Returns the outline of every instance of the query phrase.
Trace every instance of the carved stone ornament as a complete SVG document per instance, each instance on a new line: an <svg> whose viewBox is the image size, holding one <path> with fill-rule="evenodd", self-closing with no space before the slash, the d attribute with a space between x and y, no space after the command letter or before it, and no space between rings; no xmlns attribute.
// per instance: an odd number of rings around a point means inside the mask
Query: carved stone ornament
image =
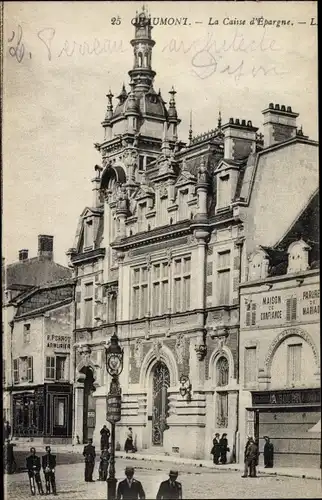
<svg viewBox="0 0 322 500"><path fill-rule="evenodd" d="M138 153L136 149L132 148L130 149L128 149L124 152L123 157L124 164L128 167L135 167L137 163L138 157Z"/></svg>
<svg viewBox="0 0 322 500"><path fill-rule="evenodd" d="M149 271L151 267L151 256L152 255L148 254L146 256L146 262L147 270Z"/></svg>
<svg viewBox="0 0 322 500"><path fill-rule="evenodd" d="M207 353L207 346L205 344L195 345L195 350L197 355L197 359L200 361L202 361L205 357Z"/></svg>
<svg viewBox="0 0 322 500"><path fill-rule="evenodd" d="M166 257L168 265L169 266L171 265L172 259L172 249L170 248L168 248L166 252Z"/></svg>
<svg viewBox="0 0 322 500"><path fill-rule="evenodd" d="M167 198L168 196L168 192L167 187L166 185L162 185L160 189L160 198Z"/></svg>
<svg viewBox="0 0 322 500"><path fill-rule="evenodd" d="M176 340L175 348L178 360L179 364L183 363L185 351L186 344L185 339L185 337L183 333L182 333L180 334L179 334Z"/></svg>
<svg viewBox="0 0 322 500"><path fill-rule="evenodd" d="M90 346L86 344L82 345L80 345L77 350L78 350L79 355L80 354L85 365L86 366L88 366L90 362L90 359L92 350Z"/></svg>
<svg viewBox="0 0 322 500"><path fill-rule="evenodd" d="M163 346L162 340L158 340L158 339L153 342L153 352L157 360L160 361L161 359L161 350Z"/></svg>
<svg viewBox="0 0 322 500"><path fill-rule="evenodd" d="M134 357L136 365L139 368L141 366L143 359L143 343L142 339L136 339L136 341L134 347Z"/></svg>

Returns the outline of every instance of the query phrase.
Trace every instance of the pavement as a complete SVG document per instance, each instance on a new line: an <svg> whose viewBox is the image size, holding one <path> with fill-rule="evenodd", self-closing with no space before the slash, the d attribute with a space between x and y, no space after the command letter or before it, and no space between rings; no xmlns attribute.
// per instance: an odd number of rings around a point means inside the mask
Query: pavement
<svg viewBox="0 0 322 500"><path fill-rule="evenodd" d="M184 499L209 499L278 498L321 498L321 483L313 479L286 477L279 477L267 474L263 475L259 474L257 478L242 479L240 474L226 468L216 469L184 464L181 460L177 460L175 467L179 472L179 480L182 484ZM61 454L57 455L59 465L65 459L79 460L78 462L70 463L65 463L56 467L56 479L58 496L62 500L79 500L107 499L107 487L106 482L97 481L99 461L97 456L93 477L94 483L85 483L83 457L78 453ZM168 478L169 469L174 467L165 461L159 462L149 460L147 456L143 459L136 458L131 461L129 456L124 459L119 456L116 462L116 479L123 480L125 466L131 464L135 465L135 478L142 482L147 499L155 499L160 483ZM4 479L6 500L24 500L31 495L26 471L10 475L6 475ZM57 497L50 495L47 500L53 500ZM43 485L44 481L43 473L41 474ZM28 453L26 449L23 453Z"/></svg>
<svg viewBox="0 0 322 500"><path fill-rule="evenodd" d="M198 460L181 457L177 455L155 454L149 450L142 450L141 452L133 453L126 453L122 451L116 451L115 456L120 459L139 461L145 461L162 463L177 464L179 463L184 465L208 469L215 469L223 471L234 471L243 472L244 468L244 464L235 463L231 463L223 465L219 465L213 464L212 460ZM267 469L259 465L256 472L261 475L288 477L307 479L321 480L321 469L286 467L275 467L271 469ZM82 454L84 445L55 445L51 445L52 453ZM33 446L39 449L43 449L46 445L37 445L37 443L27 442L18 442L12 441L15 445L14 451L26 450Z"/></svg>

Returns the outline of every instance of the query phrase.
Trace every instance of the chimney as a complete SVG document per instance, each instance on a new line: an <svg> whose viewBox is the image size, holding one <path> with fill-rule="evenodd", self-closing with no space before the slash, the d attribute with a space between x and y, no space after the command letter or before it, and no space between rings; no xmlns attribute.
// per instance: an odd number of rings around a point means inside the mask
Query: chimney
<svg viewBox="0 0 322 500"><path fill-rule="evenodd" d="M256 151L256 132L259 129L253 126L251 121L230 118L228 123L222 126L222 130L224 133L224 159L239 160L248 156Z"/></svg>
<svg viewBox="0 0 322 500"><path fill-rule="evenodd" d="M298 113L294 113L289 105L288 106L270 103L268 108L262 111L264 118L264 147L268 147L288 140L296 136L296 132L297 128L296 123L296 119L299 115Z"/></svg>
<svg viewBox="0 0 322 500"><path fill-rule="evenodd" d="M38 257L44 257L53 260L53 236L47 235L39 235L38 238Z"/></svg>
<svg viewBox="0 0 322 500"><path fill-rule="evenodd" d="M28 249L23 249L19 251L19 261L23 261L28 259L28 251L29 253Z"/></svg>

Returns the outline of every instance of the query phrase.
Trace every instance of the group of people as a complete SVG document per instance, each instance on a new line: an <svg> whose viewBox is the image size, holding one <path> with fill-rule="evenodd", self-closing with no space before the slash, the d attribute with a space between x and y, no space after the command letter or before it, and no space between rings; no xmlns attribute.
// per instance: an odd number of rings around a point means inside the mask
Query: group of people
<svg viewBox="0 0 322 500"><path fill-rule="evenodd" d="M107 479L109 462L110 460L110 432L106 425L103 426L100 432L100 449L101 453L100 457L99 474L99 481L106 481ZM95 463L96 453L95 448L93 445L93 440L89 438L88 443L84 448L83 453L85 460L85 482L93 482L93 475Z"/></svg>
<svg viewBox="0 0 322 500"><path fill-rule="evenodd" d="M36 450L34 447L30 448L30 455L27 457L26 462L30 486L32 495L36 495L35 494L34 480L37 485L38 490L39 494L44 495L40 472L42 467L45 479L46 494L50 494L51 490L54 495L57 495L56 486L55 476L56 460L56 456L52 454L50 446L45 446L46 453L41 460L39 456L36 455Z"/></svg>
<svg viewBox="0 0 322 500"><path fill-rule="evenodd" d="M213 446L211 450L211 454L213 455L213 463L216 464L226 464L227 462L227 454L230 450L228 446L227 434L223 433L221 439L219 433L216 433L214 438L213 441Z"/></svg>
<svg viewBox="0 0 322 500"><path fill-rule="evenodd" d="M145 500L146 496L141 482L135 479L134 478L134 467L126 467L125 472L126 478L118 483L117 489L116 500ZM156 500L169 500L182 499L182 487L181 483L177 481L178 475L178 471L174 470L170 470L168 480L161 482L156 496Z"/></svg>

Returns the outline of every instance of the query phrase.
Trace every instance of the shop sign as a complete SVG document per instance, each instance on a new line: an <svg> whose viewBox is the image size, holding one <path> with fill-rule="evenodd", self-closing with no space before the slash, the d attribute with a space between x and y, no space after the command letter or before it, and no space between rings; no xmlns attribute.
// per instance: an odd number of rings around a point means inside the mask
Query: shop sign
<svg viewBox="0 0 322 500"><path fill-rule="evenodd" d="M63 335L59 335L47 334L47 348L62 349L69 350L70 348L70 343L71 341L70 336Z"/></svg>
<svg viewBox="0 0 322 500"><path fill-rule="evenodd" d="M115 423L121 420L121 395L108 393L106 400L106 419L111 423Z"/></svg>
<svg viewBox="0 0 322 500"><path fill-rule="evenodd" d="M319 389L303 389L305 390L272 391L252 392L252 404L255 406L265 405L276 406L281 405L285 406L290 405L301 405L320 404L321 398Z"/></svg>

